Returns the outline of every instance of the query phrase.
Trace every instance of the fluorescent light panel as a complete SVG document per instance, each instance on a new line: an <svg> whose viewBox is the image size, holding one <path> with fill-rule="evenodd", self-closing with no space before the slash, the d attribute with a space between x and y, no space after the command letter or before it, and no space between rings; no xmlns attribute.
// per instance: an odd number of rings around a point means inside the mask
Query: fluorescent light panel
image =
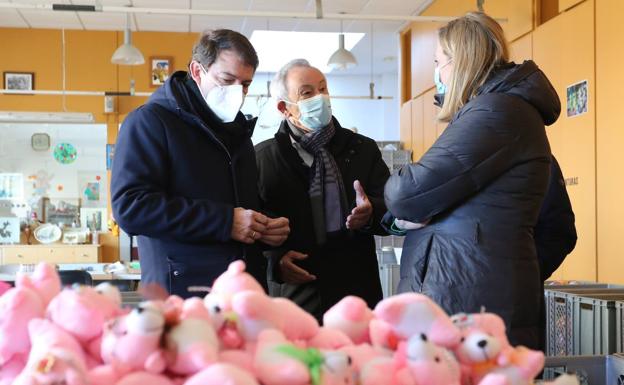
<svg viewBox="0 0 624 385"><path fill-rule="evenodd" d="M41 123L90 123L95 121L94 117L92 113L66 112L41 112L19 111L0 111L0 122L17 122L24 123L28 122Z"/></svg>
<svg viewBox="0 0 624 385"><path fill-rule="evenodd" d="M311 64L325 73L331 72L331 68L327 66L328 59L338 48L338 33L322 32L302 32L280 31L255 30L250 39L259 56L260 63L257 72L277 72L281 67L292 59L303 58L308 60ZM350 50L364 37L365 33L345 33L345 49Z"/></svg>

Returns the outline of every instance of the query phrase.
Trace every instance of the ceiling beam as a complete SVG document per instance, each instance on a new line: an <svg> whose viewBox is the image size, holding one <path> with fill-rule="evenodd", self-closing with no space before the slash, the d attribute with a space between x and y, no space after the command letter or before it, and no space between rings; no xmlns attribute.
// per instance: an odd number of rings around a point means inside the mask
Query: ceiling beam
<svg viewBox="0 0 624 385"><path fill-rule="evenodd" d="M218 16L231 17L285 18L304 19L317 19L317 13L278 12L227 10L180 9L168 8L122 7L111 6L102 6L102 10L93 12L111 13L152 14ZM431 22L446 22L454 19L457 17L439 16L395 15L352 14L346 13L327 13L323 15L323 19L340 20L394 21ZM22 10L30 9L54 12L53 8L55 4L0 3L0 8ZM507 21L507 19L495 19L499 21Z"/></svg>

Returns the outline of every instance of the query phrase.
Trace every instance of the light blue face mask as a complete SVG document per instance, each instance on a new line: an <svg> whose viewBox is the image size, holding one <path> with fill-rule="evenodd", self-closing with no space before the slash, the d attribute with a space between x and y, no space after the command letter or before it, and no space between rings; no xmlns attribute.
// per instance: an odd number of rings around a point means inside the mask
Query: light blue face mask
<svg viewBox="0 0 624 385"><path fill-rule="evenodd" d="M434 80L436 88L438 94L445 94L447 90L445 84L441 82L440 74L440 70L446 66L450 63L451 63L451 60L450 60L441 66L436 66L434 70Z"/></svg>
<svg viewBox="0 0 624 385"><path fill-rule="evenodd" d="M297 120L304 126L315 131L327 126L331 122L332 114L330 100L329 96L325 94L320 94L307 99L301 100L296 103L300 112L300 116ZM290 104L296 104L288 101L284 101Z"/></svg>
<svg viewBox="0 0 624 385"><path fill-rule="evenodd" d="M436 88L438 94L445 94L446 92L446 86L445 84L441 82L440 75L440 71L438 67L436 67L434 71L434 80Z"/></svg>

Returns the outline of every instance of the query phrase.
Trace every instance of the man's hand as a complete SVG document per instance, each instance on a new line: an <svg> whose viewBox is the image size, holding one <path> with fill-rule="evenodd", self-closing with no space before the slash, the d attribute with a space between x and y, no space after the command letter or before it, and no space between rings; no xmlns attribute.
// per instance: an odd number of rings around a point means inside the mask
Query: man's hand
<svg viewBox="0 0 624 385"><path fill-rule="evenodd" d="M262 234L260 241L270 246L274 246L274 247L282 245L287 238L290 232L289 221L286 217L281 217L279 218L268 218L268 222L266 226L266 230Z"/></svg>
<svg viewBox="0 0 624 385"><path fill-rule="evenodd" d="M264 215L252 210L247 210L240 207L234 208L234 215L231 233L231 238L237 241L248 244L252 244L257 240L261 238L266 229L269 219Z"/></svg>
<svg viewBox="0 0 624 385"><path fill-rule="evenodd" d="M373 212L373 208L360 182L357 179L354 183L354 189L356 193L356 206L346 220L346 226L348 229L355 230L360 229L368 224Z"/></svg>
<svg viewBox="0 0 624 385"><path fill-rule="evenodd" d="M280 260L279 265L282 281L292 284L302 284L316 280L316 277L295 264L292 260L304 260L309 256L292 250L286 253Z"/></svg>

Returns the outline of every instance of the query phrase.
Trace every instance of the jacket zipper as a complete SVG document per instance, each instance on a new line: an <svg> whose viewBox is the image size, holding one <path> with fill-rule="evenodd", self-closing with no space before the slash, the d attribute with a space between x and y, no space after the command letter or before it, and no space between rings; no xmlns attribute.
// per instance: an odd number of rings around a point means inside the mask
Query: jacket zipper
<svg viewBox="0 0 624 385"><path fill-rule="evenodd" d="M195 116L192 116L192 119L208 133L212 140L218 144L225 153L227 155L231 173L232 179L232 185L234 193L235 201L235 207L240 207L241 205L237 188L236 183L236 174L235 169L233 163L233 157L225 146L200 119ZM242 252L242 256L245 261L247 258L245 245L241 245L239 246ZM178 107L177 107L179 114L187 114Z"/></svg>

